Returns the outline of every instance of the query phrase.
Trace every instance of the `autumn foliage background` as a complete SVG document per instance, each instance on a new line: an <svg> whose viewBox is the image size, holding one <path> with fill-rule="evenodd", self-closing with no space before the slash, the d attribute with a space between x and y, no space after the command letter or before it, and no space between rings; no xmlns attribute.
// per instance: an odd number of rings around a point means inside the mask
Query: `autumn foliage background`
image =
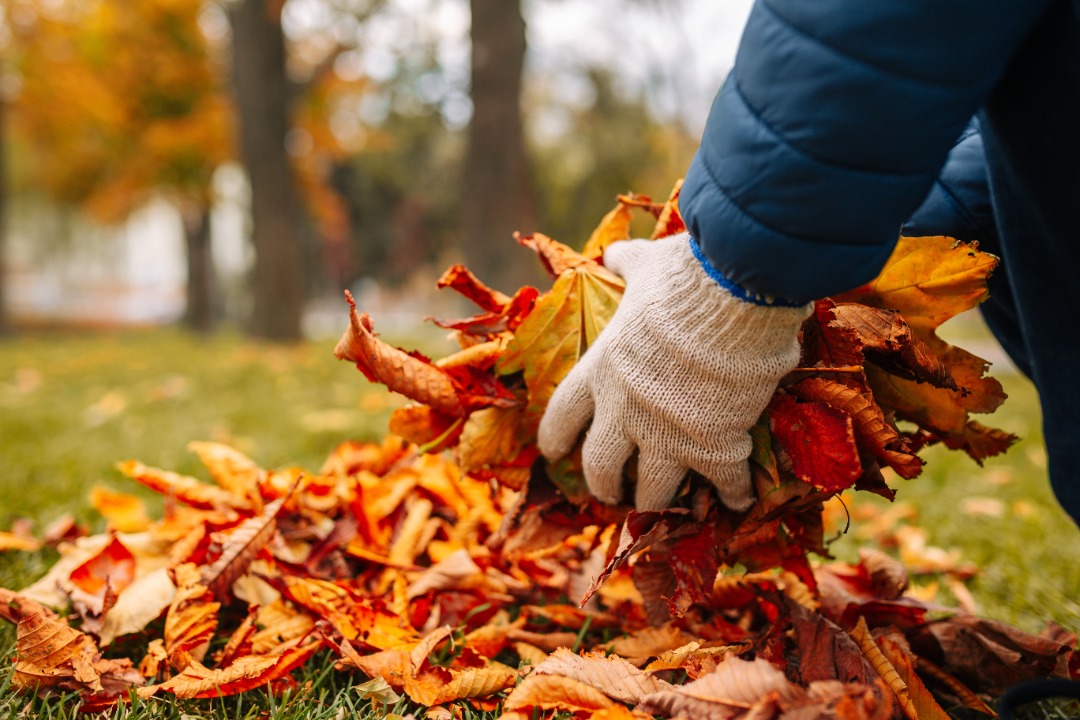
<svg viewBox="0 0 1080 720"><path fill-rule="evenodd" d="M0 617L0 639L13 669L0 680L0 710L63 713L116 706L173 717L209 707L184 697L229 693L233 715L375 712L438 705L448 714L544 708L600 717L798 712L903 713L905 691L921 718L940 712L911 674L933 685L938 702L976 705L932 667L988 698L1026 673L1069 669L1069 633L1080 631L1080 537L1049 496L1033 391L1002 360L971 310L994 260L946 240L904 245L903 275L819 305L804 331L804 358L755 431L755 480L762 502L745 518L726 513L692 480L671 513L635 515L590 503L572 459L548 468L537 460L532 433L547 396L617 304L623 284L596 261L606 244L625 236L663 235L680 229L673 182L687 165L696 134L691 108L709 104L677 83L689 58L648 57L649 41L696 16L698 4L593 3L602 32L552 59L529 48L522 17L538 23L547 4L473 0L467 9L485 21L462 25L465 3L150 0L143 3L5 0L0 5L0 138L3 149L0 346ZM148 208L174 223L184 267L184 327L128 328L87 308L132 297L132 281L162 285L156 266L138 260ZM945 269L971 276L947 298L921 299L889 292ZM914 629L948 607L968 619L936 626L991 650L983 655L943 645ZM638 45L635 67L584 50ZM464 41L490 62L468 65L453 50ZM28 298L53 302L51 313L26 312ZM989 380L969 352L996 359ZM231 222L242 258L224 252ZM880 687L881 656L899 673ZM39 699L20 693L41 681L51 689ZM678 688L710 677L693 699ZM821 442L800 453L808 427ZM847 564L823 568L826 552Z"/></svg>

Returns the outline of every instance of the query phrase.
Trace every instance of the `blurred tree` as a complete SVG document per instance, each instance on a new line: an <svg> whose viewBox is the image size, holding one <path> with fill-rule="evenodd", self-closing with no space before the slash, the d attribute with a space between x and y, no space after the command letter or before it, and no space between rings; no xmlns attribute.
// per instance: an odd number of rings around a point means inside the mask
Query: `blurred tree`
<svg viewBox="0 0 1080 720"><path fill-rule="evenodd" d="M517 250L511 239L513 231L531 232L536 230L536 207L522 117L522 75L526 44L526 29L519 0L471 0L471 94L473 113L469 126L462 187L463 241L467 264L480 278L495 285L514 288L531 278L532 261Z"/></svg>
<svg viewBox="0 0 1080 720"><path fill-rule="evenodd" d="M593 67L582 70L582 78L588 85L587 100L571 104L560 100L559 78L548 78L549 85L539 83L531 89L529 105L545 109L536 119L560 126L562 131L533 132L533 153L536 170L541 226L544 232L576 248L581 248L595 226L596 220L614 206L616 194L630 192L649 194L656 200L665 200L675 180L684 172L697 146L697 139L678 122L660 122L651 114L643 89L619 91L613 69ZM633 230L643 233L651 232L652 223L641 214Z"/></svg>
<svg viewBox="0 0 1080 720"><path fill-rule="evenodd" d="M291 94L286 68L286 45L281 23L282 0L235 0L227 5L232 34L233 81L242 160L251 186L251 232L255 253L253 288L254 302L250 328L252 335L268 339L289 341L301 338L301 313L306 294L305 256L301 231L301 215L296 196L296 186L286 147L290 123Z"/></svg>
<svg viewBox="0 0 1080 720"><path fill-rule="evenodd" d="M221 84L221 73L198 21L203 0L146 0L136 3L114 0L41 4L30 0L9 0L14 9L9 16L20 86L12 107L13 131L32 151L27 182L44 189L55 201L80 208L102 222L120 222L154 195L165 195L178 206L184 227L188 262L188 302L185 320L190 327L207 332L215 320L214 277L210 249L209 214L212 203L211 181L214 170L231 156L231 112Z"/></svg>

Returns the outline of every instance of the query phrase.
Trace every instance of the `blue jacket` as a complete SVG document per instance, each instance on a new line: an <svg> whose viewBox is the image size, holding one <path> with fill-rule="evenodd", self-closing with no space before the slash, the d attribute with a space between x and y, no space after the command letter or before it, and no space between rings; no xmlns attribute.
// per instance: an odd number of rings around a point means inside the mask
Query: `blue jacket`
<svg viewBox="0 0 1080 720"><path fill-rule="evenodd" d="M756 0L732 72L718 95L680 196L680 210L706 258L726 278L753 294L805 301L838 293L874 278L892 250L903 223L908 234L944 234L979 242L1004 260L990 281L990 298L981 308L994 335L1039 390L1051 483L1062 506L1080 524L1080 376L1080 335L1075 331L1076 291L1080 279L1080 0ZM964 130L976 115L982 136Z"/></svg>
<svg viewBox="0 0 1080 720"><path fill-rule="evenodd" d="M726 277L751 292L803 301L837 293L873 278L890 253L901 226L928 193L957 138L1007 75L1010 65L1053 8L1070 12L1076 25L1075 0L758 0L750 15L733 70L715 100L699 149L687 174L679 204L692 235L698 239L706 256ZM1044 100L1047 112L1061 112L1045 101L1055 98L1049 92ZM1073 47L1073 62L1080 65L1080 53Z"/></svg>

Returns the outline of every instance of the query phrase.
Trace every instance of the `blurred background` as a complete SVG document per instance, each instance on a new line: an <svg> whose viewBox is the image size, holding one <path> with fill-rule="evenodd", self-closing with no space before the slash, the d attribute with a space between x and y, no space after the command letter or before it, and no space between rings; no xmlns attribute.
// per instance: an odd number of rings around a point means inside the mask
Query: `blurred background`
<svg viewBox="0 0 1080 720"><path fill-rule="evenodd" d="M749 0L91 0L1 0L0 132L3 156L0 317L9 330L41 324L117 325L179 322L204 333L225 324L257 337L286 340L340 331L341 289L351 288L364 306L391 321L418 317L413 306L447 264L464 260L483 280L506 291L536 278L535 261L513 243L512 232L543 232L578 248L621 191L664 197L688 164L714 94L731 65Z"/></svg>

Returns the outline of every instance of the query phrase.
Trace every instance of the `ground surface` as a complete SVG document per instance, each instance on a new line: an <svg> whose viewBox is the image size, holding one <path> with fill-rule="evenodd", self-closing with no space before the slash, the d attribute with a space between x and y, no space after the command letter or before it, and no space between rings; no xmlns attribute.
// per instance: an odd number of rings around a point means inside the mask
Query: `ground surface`
<svg viewBox="0 0 1080 720"><path fill-rule="evenodd" d="M184 448L190 440L218 440L234 445L265 467L296 465L316 470L336 443L348 439L377 439L385 433L386 416L398 402L383 389L369 386L355 369L332 358L332 342L310 343L287 349L252 344L230 335L202 341L171 329L101 334L51 333L0 341L0 529L8 529L15 518L30 517L39 527L68 512L97 531L102 529L86 499L89 489L98 483L145 497L154 513L157 499L121 476L113 466L127 457L182 473L201 474L197 460ZM997 414L980 420L1023 436L1005 457L992 459L982 468L957 453L931 448L925 475L911 482L896 480L898 503L909 503L914 523L927 530L929 543L954 552L980 569L968 586L981 613L1038 632L1049 620L1080 632L1080 533L1054 502L1045 475L1045 456L1040 442L1038 404L1030 383L1017 375L1000 376L1011 398ZM273 699L257 694L213 707L238 718L270 711L272 717L334 717L369 707L355 692L339 692L346 680L328 671L312 671L308 700L271 707ZM0 586L18 589L42 574L55 557L45 554L0 554ZM173 717L211 710L209 705L169 703L128 709L136 717ZM834 547L838 557L851 557L866 540L857 513L850 531ZM988 341L976 323L954 330L954 341L976 351ZM6 689L6 675L0 675L0 718L28 707ZM0 646L7 657L13 638L10 628L0 628ZM61 706L36 704L32 712L69 715Z"/></svg>

